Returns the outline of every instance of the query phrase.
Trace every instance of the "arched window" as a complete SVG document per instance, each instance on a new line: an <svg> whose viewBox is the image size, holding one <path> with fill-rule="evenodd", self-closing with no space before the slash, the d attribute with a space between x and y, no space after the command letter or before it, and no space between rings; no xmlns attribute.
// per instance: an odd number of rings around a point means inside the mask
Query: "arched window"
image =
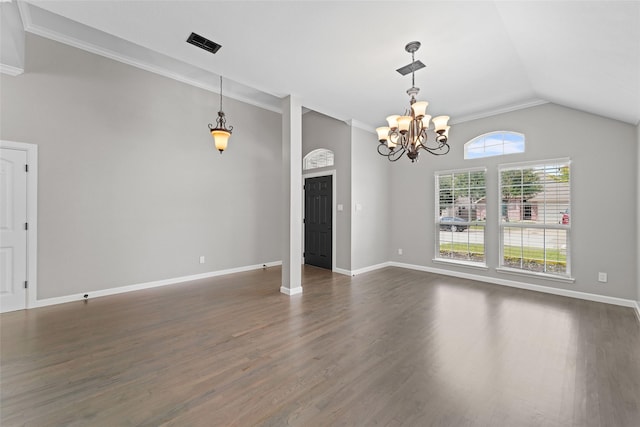
<svg viewBox="0 0 640 427"><path fill-rule="evenodd" d="M303 162L303 169L307 170L332 166L334 165L334 154L331 150L325 149L316 149L311 152L304 157Z"/></svg>
<svg viewBox="0 0 640 427"><path fill-rule="evenodd" d="M525 152L525 138L524 134L508 131L495 131L479 136L467 142L464 146L464 159L472 159L505 155Z"/></svg>

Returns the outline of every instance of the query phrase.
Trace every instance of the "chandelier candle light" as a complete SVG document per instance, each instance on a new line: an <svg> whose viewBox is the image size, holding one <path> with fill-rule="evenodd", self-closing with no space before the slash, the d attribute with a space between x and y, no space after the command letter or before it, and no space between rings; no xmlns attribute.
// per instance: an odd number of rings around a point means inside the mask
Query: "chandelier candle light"
<svg viewBox="0 0 640 427"><path fill-rule="evenodd" d="M222 109L222 76L220 76L220 109L217 115L215 128L210 122L208 125L211 134L214 140L215 146L221 154L227 148L228 140L231 135L233 128L233 126L226 127L226 121L225 114Z"/></svg>
<svg viewBox="0 0 640 427"><path fill-rule="evenodd" d="M419 41L412 41L405 46L405 50L411 54L412 58L411 64L398 70L401 74L405 75L402 70L409 68L412 74L412 87L406 91L410 98L410 108L406 110L404 115L392 115L387 118L388 126L376 128L379 140L378 153L386 157L391 161L396 161L406 152L409 159L413 162L418 161L419 150L422 149L434 155L443 155L448 153L451 147L447 144L449 127L447 124L449 116L440 116L433 118L425 113L429 102L416 100L416 96L419 92L419 88L415 87L415 71L425 66L422 62L414 60L414 55L421 45ZM429 129L431 121L434 125L433 129ZM429 142L430 136L433 141Z"/></svg>

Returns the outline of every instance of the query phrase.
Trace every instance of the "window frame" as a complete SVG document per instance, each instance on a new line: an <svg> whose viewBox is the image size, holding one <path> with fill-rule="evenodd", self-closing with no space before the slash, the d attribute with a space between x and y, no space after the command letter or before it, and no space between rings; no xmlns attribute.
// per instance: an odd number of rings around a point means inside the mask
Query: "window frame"
<svg viewBox="0 0 640 427"><path fill-rule="evenodd" d="M502 130L498 130L485 133L477 136L468 141L464 144L463 155L464 160L486 159L492 157L499 157L507 155L516 154L521 154L526 152L526 137L524 133L514 131ZM469 147L473 144L485 139L487 137L491 135L506 135L504 134L516 135L522 138L523 149L521 151L510 153L505 153L504 149L505 145L504 136L502 139L502 143L500 146L502 149L500 154L483 155L475 157L469 157ZM486 143L484 147L486 150Z"/></svg>
<svg viewBox="0 0 640 427"><path fill-rule="evenodd" d="M487 167L481 166L479 167L447 170L434 172L434 255L433 262L438 263L452 264L481 269L488 270L487 259L487 231L486 210L488 206L486 201L487 195ZM440 257L440 228L441 224L440 217L440 177L450 175L454 180L456 174L467 173L480 172L481 171L484 175L485 211L485 220L480 222L477 220L461 222L460 224L469 227L473 225L479 225L483 227L483 236L482 240L483 250L483 262Z"/></svg>
<svg viewBox="0 0 640 427"><path fill-rule="evenodd" d="M545 160L521 162L504 164L499 164L497 168L497 177L498 181L497 186L498 193L497 202L497 213L499 249L499 253L498 266L495 271L516 274L531 277L539 277L554 280L573 283L575 280L571 274L572 230L573 219L572 198L572 163L570 158L558 158ZM544 168L556 164L569 166L568 181L568 209L571 214L571 218L568 224L546 222L541 224L533 223L510 223L502 220L502 172L509 170L519 170L526 169L530 167L539 167ZM564 274L544 272L539 272L518 268L510 267L504 265L504 228L534 229L549 230L564 230L566 233L566 265ZM547 246L543 238L543 251L545 254L545 265ZM545 201L545 211L547 206Z"/></svg>
<svg viewBox="0 0 640 427"><path fill-rule="evenodd" d="M319 148L311 151L303 157L303 163L302 167L303 171L311 171L315 169L319 169L331 167L335 167L335 154L332 150L325 148ZM331 154L331 163L322 166L318 166L307 168L307 163L314 157L320 155L327 155Z"/></svg>

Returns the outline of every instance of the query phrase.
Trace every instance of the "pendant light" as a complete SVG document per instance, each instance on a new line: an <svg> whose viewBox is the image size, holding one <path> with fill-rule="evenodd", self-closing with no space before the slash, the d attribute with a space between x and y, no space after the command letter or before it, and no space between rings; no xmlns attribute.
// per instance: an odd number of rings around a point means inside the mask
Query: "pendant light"
<svg viewBox="0 0 640 427"><path fill-rule="evenodd" d="M225 114L222 109L222 76L220 76L220 108L217 114L216 123L215 128L210 122L208 125L211 134L214 140L215 147L221 154L227 147L229 138L232 134L233 126L226 127L226 119Z"/></svg>

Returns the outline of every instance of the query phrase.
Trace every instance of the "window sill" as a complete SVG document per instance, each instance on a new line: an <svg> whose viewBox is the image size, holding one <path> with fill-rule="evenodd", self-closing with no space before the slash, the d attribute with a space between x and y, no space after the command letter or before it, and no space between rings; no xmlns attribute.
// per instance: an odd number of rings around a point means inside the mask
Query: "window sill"
<svg viewBox="0 0 640 427"><path fill-rule="evenodd" d="M453 265L482 270L488 270L487 264L482 264L464 261L456 260L450 260L442 258L436 258L431 261L437 264Z"/></svg>
<svg viewBox="0 0 640 427"><path fill-rule="evenodd" d="M575 278L571 277L560 276L548 274L544 273L532 272L504 267L500 267L496 268L497 272L529 277L534 277L542 279L551 280L560 282L571 283L575 283Z"/></svg>

